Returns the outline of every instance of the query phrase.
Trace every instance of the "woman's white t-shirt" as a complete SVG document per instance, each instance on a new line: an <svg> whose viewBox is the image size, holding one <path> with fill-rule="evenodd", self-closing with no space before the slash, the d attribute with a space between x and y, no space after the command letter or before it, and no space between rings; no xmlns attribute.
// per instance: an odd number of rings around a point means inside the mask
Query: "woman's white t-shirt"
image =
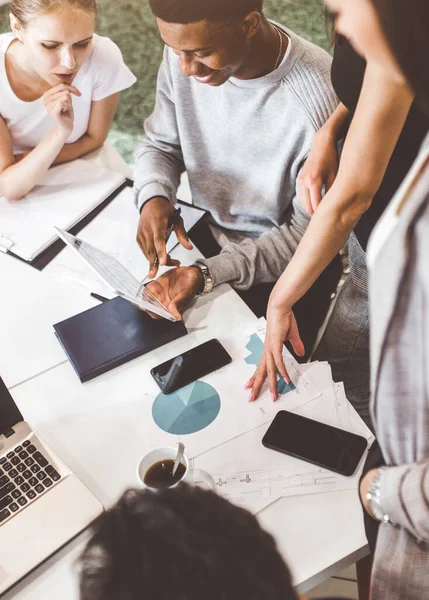
<svg viewBox="0 0 429 600"><path fill-rule="evenodd" d="M66 143L73 143L87 132L92 101L98 101L132 86L136 82L136 78L125 64L120 50L117 45L108 38L99 36L94 34L92 52L76 76L73 85L82 93L81 97L72 96L74 112L74 128ZM0 34L0 116L4 119L11 137L15 154L30 150L37 146L52 129L54 123L44 107L43 97L33 102L25 102L19 99L12 90L8 80L5 63L6 51L15 37L12 33Z"/></svg>

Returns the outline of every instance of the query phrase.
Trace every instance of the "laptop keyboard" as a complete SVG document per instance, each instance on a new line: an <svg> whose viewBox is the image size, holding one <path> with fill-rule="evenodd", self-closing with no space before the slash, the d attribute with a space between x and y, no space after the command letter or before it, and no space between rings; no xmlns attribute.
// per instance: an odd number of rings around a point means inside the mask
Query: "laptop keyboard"
<svg viewBox="0 0 429 600"><path fill-rule="evenodd" d="M4 456L0 458L0 526L9 518L27 506L60 480L61 476L34 444L29 439Z"/></svg>

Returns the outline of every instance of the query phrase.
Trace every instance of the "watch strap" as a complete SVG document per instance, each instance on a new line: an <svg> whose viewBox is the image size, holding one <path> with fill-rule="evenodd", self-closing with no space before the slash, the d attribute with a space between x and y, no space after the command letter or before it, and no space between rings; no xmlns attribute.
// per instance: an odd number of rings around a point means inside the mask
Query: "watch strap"
<svg viewBox="0 0 429 600"><path fill-rule="evenodd" d="M196 261L192 266L197 267L202 274L204 279L204 286L202 290L198 292L198 296L199 295L210 293L213 289L214 285L213 279L208 268L205 264L200 261Z"/></svg>

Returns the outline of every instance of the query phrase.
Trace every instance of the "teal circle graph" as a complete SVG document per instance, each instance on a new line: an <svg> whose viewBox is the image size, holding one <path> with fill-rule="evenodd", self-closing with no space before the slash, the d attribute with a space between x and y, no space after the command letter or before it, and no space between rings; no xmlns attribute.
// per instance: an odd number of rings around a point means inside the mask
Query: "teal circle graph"
<svg viewBox="0 0 429 600"><path fill-rule="evenodd" d="M182 435L195 433L205 428L215 420L220 411L221 404L219 395L211 385L200 381L196 381L168 395L162 393L157 396L152 407L152 415L155 422L159 428L168 433L176 435Z"/></svg>

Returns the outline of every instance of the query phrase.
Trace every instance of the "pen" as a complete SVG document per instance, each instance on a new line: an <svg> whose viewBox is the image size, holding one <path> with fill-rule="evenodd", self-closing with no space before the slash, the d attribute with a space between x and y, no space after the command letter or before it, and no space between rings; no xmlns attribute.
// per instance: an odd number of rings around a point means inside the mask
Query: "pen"
<svg viewBox="0 0 429 600"><path fill-rule="evenodd" d="M181 214L181 208L177 208L169 220L168 226L166 232L165 239L165 243L167 244L174 230L174 229L178 222ZM159 262L159 261L157 254L154 262L154 266L158 266Z"/></svg>
<svg viewBox="0 0 429 600"><path fill-rule="evenodd" d="M96 293L91 292L90 295L94 298L98 300L103 303L104 303L110 300L109 299Z"/></svg>
<svg viewBox="0 0 429 600"><path fill-rule="evenodd" d="M177 208L172 215L169 220L168 225L166 232L165 239L165 244L167 244L173 232L175 227L179 221L181 213L181 208ZM150 266L158 267L159 263L158 255L156 255L153 265ZM147 275L142 282L143 286L149 279L149 275Z"/></svg>

